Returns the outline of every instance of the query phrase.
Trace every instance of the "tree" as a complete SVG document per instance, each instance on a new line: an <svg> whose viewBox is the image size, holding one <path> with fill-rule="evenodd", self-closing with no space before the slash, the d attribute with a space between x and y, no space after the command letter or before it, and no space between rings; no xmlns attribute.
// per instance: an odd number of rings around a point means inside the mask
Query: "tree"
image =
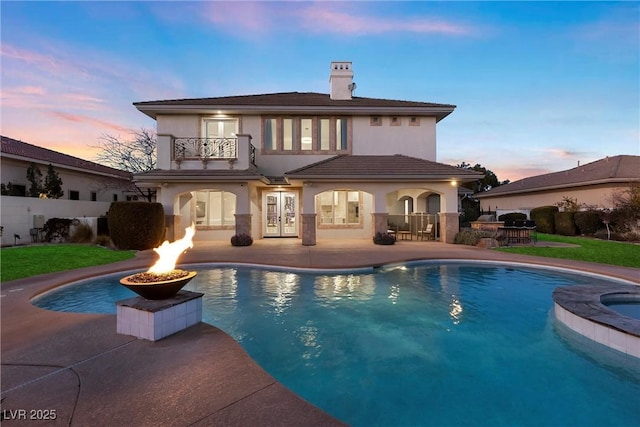
<svg viewBox="0 0 640 427"><path fill-rule="evenodd" d="M102 150L96 156L96 160L111 167L133 173L140 173L150 171L156 169L157 156L156 152L157 140L155 132L143 128L139 131L134 132L132 140L124 140L119 137L103 134L99 139L98 145L92 147Z"/></svg>
<svg viewBox="0 0 640 427"><path fill-rule="evenodd" d="M50 163L47 168L47 174L45 178L44 191L48 198L58 199L62 197L64 193L62 189L63 181Z"/></svg>
<svg viewBox="0 0 640 427"><path fill-rule="evenodd" d="M29 187L27 191L27 197L39 197L41 193L44 193L44 189L42 183L42 174L38 166L34 162L33 161L27 169L27 179L29 183Z"/></svg>
<svg viewBox="0 0 640 427"><path fill-rule="evenodd" d="M471 170L482 173L485 177L475 182L472 182L461 184L461 186L469 189L477 193L478 192L488 191L492 188L509 183L509 180L499 181L496 175L493 171L487 169L479 164L475 164L473 167L468 163L464 162L461 164L457 165L457 167L465 169Z"/></svg>
<svg viewBox="0 0 640 427"><path fill-rule="evenodd" d="M148 172L156 169L157 157L157 137L154 131L142 128L142 129L133 133L133 138L129 140L125 140L115 136L104 134L99 138L98 146L91 146L100 150L96 157L96 161L114 168L132 173L133 174ZM149 189L145 191L137 186L134 188L144 197L151 202L155 193Z"/></svg>

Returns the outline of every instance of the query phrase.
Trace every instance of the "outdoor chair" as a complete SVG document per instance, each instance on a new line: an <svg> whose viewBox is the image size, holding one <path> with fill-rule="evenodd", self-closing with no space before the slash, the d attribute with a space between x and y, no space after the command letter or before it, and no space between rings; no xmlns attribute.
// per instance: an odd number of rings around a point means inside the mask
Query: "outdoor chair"
<svg viewBox="0 0 640 427"><path fill-rule="evenodd" d="M433 224L427 224L426 227L421 230L417 230L417 238L423 240L426 238L428 240L433 240Z"/></svg>

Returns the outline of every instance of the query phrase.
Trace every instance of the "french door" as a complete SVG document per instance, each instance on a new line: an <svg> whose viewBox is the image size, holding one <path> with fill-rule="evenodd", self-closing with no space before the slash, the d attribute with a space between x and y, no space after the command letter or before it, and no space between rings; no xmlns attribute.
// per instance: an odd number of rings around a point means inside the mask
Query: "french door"
<svg viewBox="0 0 640 427"><path fill-rule="evenodd" d="M270 191L264 193L263 200L264 233L264 237L298 237L298 196L296 192L284 191Z"/></svg>

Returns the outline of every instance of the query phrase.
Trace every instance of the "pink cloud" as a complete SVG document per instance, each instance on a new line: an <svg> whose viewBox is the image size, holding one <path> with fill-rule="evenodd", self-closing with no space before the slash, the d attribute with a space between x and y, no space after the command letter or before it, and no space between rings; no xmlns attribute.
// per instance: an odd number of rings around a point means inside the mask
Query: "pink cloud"
<svg viewBox="0 0 640 427"><path fill-rule="evenodd" d="M35 86L21 86L23 87L18 87L13 90L14 94L27 95L44 95L45 93L45 89L41 87Z"/></svg>
<svg viewBox="0 0 640 427"><path fill-rule="evenodd" d="M43 97L46 93L46 91L43 87L37 86L21 86L13 88L8 88L4 87L0 92L0 98L2 101L3 108L9 107L26 108L36 105L41 105Z"/></svg>
<svg viewBox="0 0 640 427"><path fill-rule="evenodd" d="M362 4L323 2L308 3L292 2L277 3L265 2L209 2L204 5L204 11L201 15L210 23L248 36L265 33L277 28L290 29L301 28L308 32L331 34L349 34L353 35L380 34L394 32L403 32L427 34L441 34L454 36L471 35L477 32L476 28L441 19L419 17L396 19L375 16L371 14L362 13Z"/></svg>
<svg viewBox="0 0 640 427"><path fill-rule="evenodd" d="M300 18L302 23L308 30L316 32L332 32L342 34L379 34L393 32L403 32L429 34L468 35L472 33L473 29L469 27L442 20L421 18L401 19L380 18L375 16L358 13L353 13L336 10L333 4L322 3L301 9L296 15Z"/></svg>
<svg viewBox="0 0 640 427"><path fill-rule="evenodd" d="M130 128L124 127L113 123L90 117L82 115L68 113L57 111L51 111L48 115L67 121L75 123L85 124L93 126L97 126L113 131L123 132L128 134L134 131Z"/></svg>
<svg viewBox="0 0 640 427"><path fill-rule="evenodd" d="M525 178L549 173L554 172L546 168L534 167L499 167L491 169L496 175L500 181L508 180L512 182Z"/></svg>
<svg viewBox="0 0 640 427"><path fill-rule="evenodd" d="M20 49L11 45L3 44L0 47L0 55L5 58L18 60L24 62L34 65L49 67L56 67L56 60L50 56L31 51Z"/></svg>
<svg viewBox="0 0 640 427"><path fill-rule="evenodd" d="M244 31L252 33L257 32L263 32L271 27L275 17L273 3L248 2L208 2L204 4L205 8L204 16L206 20L214 24L224 26L230 29L235 29L242 28ZM284 10L278 9L279 12Z"/></svg>

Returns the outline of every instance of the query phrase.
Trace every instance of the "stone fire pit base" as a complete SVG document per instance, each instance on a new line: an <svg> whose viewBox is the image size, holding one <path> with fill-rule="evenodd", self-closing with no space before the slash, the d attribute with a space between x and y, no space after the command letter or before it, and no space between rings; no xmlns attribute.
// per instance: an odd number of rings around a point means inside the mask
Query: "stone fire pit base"
<svg viewBox="0 0 640 427"><path fill-rule="evenodd" d="M177 293L174 297L161 300L150 300L140 297L135 297L117 302L117 333L154 341L161 339L201 322L202 318L202 293L193 292L184 290Z"/></svg>

